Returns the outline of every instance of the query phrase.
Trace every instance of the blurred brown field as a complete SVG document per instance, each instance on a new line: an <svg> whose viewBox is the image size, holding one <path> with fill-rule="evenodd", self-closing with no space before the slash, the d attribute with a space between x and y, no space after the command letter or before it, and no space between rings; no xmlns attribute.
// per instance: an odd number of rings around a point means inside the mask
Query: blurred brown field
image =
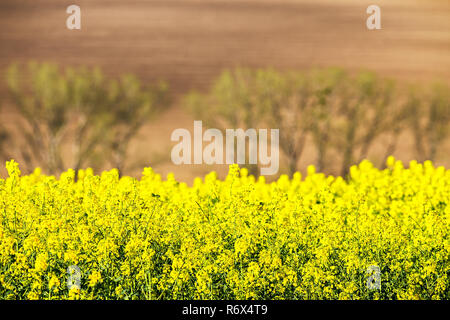
<svg viewBox="0 0 450 320"><path fill-rule="evenodd" d="M150 166L163 175L173 171L178 180L187 181L216 169L223 177L228 166L185 165L175 166L170 159L171 142L169 137L175 128L186 128L192 130L194 117L183 110L181 103L183 95L194 89L206 91L223 69L237 67L271 67L281 70L303 70L313 67L338 66L353 71L368 69L400 81L426 83L436 80L450 83L450 4L448 0L418 1L376 1L381 8L382 30L369 31L366 27L366 8L375 1L345 0L338 1L318 0L263 0L259 1L221 0L164 0L156 1L80 0L75 2L82 10L82 29L78 31L65 28L66 9L73 1L49 0L1 0L0 5L0 71L1 75L11 63L33 60L55 62L63 66L99 66L107 75L114 76L125 73L133 73L143 81L166 80L174 97L173 102L158 119L145 125L133 141L128 152L130 160L124 173L137 177L144 166ZM4 107L0 115L0 122L12 130L20 130L22 125L15 109L6 99L7 91L2 77L0 84L0 100ZM414 158L412 135L404 132L394 156L406 161ZM302 168L313 162L315 154L308 144L300 164ZM371 157L382 162L382 140L372 148ZM448 152L440 152L436 164L450 167ZM5 171L2 164L0 174L4 177ZM444 150L450 150L450 140Z"/></svg>

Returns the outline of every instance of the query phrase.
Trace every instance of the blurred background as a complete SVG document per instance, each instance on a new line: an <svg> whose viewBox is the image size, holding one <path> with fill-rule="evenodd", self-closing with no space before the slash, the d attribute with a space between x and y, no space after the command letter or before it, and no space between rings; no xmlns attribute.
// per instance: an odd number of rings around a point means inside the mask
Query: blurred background
<svg viewBox="0 0 450 320"><path fill-rule="evenodd" d="M329 174L345 174L349 166L366 158L383 168L386 156L392 154L403 161L431 159L438 165L450 166L450 115L449 96L450 74L450 4L448 0L382 0L378 1L348 0L159 0L94 0L0 0L0 176L5 177L4 161L12 158L19 162L23 173L32 172L38 165L46 174L58 174L65 169L93 167L96 172L116 167L124 174L138 177L146 165L163 175L173 172L178 180L192 182L193 178L214 170L223 178L228 169L228 165L174 165L171 161L171 133L179 127L193 131L193 120L203 120L207 128L280 128L281 173L304 172L309 163ZM381 7L381 30L368 30L366 7L375 3ZM73 3L81 7L81 30L68 30L66 8Z"/></svg>

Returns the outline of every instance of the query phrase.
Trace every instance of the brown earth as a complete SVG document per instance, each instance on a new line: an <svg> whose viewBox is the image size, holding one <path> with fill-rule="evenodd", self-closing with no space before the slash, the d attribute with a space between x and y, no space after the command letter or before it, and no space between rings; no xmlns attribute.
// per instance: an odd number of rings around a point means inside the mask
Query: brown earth
<svg viewBox="0 0 450 320"><path fill-rule="evenodd" d="M65 28L66 9L73 1L51 0L1 0L0 5L0 74L12 62L33 60L57 62L62 65L77 65L100 66L108 74L114 76L121 73L134 73L145 81L163 79L168 81L176 97L180 97L191 89L205 90L222 69L238 66L261 67L274 67L280 69L303 69L315 66L338 66L354 70L362 68L376 71L380 74L408 81L428 82L437 78L450 83L450 4L448 0L419 1L389 0L372 1L346 0L335 1L327 0L202 0L164 0L156 1L76 0L82 11L82 31L70 30ZM215 168L223 174L225 166L175 166L170 161L170 134L176 128L192 128L194 119L182 110L178 99L174 103L160 119L144 128L131 146L129 157L135 160L130 166L127 173L135 175L139 173L138 167L154 164L155 171L165 174L171 171L184 182ZM368 31L365 25L367 6L374 3L381 7L382 30ZM396 153L398 157L406 160L414 157L409 136L405 136ZM0 117L2 124L11 127L18 127L14 108L7 105ZM314 161L314 154L308 149L302 161L303 166ZM441 153L438 163L450 167L450 156ZM5 85L1 78L0 97L5 96Z"/></svg>

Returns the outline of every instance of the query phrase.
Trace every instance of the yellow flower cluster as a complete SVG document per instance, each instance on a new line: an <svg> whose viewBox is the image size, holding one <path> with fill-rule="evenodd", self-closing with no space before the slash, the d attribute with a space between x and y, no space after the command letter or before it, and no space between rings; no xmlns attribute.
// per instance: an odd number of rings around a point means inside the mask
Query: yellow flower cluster
<svg viewBox="0 0 450 320"><path fill-rule="evenodd" d="M7 162L8 178L0 180L0 299L450 299L450 245L449 232L450 210L450 171L426 161L423 165L413 161L407 167L390 156L385 170L379 170L366 160L351 168L347 179L319 174L311 165L305 178L298 172L291 179L283 174L276 182L267 183L263 176L257 179L233 164L225 180L219 180L213 171L203 179L197 178L192 187L176 181L172 174L164 180L150 168L145 169L141 178L119 177L117 169L94 176L92 170L80 171L76 180L73 169L64 173L58 178L42 175L38 168L32 175L22 176L15 161ZM68 286L68 269L72 266L80 271L80 286ZM368 286L368 267L377 266L380 287Z"/></svg>

